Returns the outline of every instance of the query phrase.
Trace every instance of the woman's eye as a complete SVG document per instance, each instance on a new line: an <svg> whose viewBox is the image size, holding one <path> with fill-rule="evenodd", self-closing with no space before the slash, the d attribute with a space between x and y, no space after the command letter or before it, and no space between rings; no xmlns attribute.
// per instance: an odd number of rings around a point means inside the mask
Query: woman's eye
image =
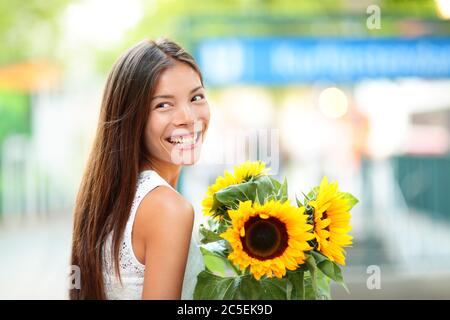
<svg viewBox="0 0 450 320"><path fill-rule="evenodd" d="M163 108L166 108L170 105L167 103L161 103L157 105L156 104L155 109Z"/></svg>
<svg viewBox="0 0 450 320"><path fill-rule="evenodd" d="M202 94L197 94L199 95L195 95L192 99L192 101L199 101L204 99L204 95Z"/></svg>

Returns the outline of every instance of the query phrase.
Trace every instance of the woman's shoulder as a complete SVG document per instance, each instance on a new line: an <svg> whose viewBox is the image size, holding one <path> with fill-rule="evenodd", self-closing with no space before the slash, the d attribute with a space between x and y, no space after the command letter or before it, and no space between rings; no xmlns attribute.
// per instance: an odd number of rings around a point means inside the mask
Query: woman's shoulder
<svg viewBox="0 0 450 320"><path fill-rule="evenodd" d="M186 200L183 196L173 189L167 186L161 185L156 188L150 192L143 198L141 206L144 209L159 209L155 211L161 211L165 212L169 214L175 212L189 213L192 212L193 214L193 208L190 202Z"/></svg>
<svg viewBox="0 0 450 320"><path fill-rule="evenodd" d="M139 204L138 211L139 209L147 211L151 209L159 208L158 212L162 210L170 212L174 210L180 210L183 212L188 211L193 211L192 206L187 200L164 180L155 170L144 170L139 176L137 193L142 199Z"/></svg>
<svg viewBox="0 0 450 320"><path fill-rule="evenodd" d="M162 185L154 189L144 197L137 211L137 215L135 223L136 228L147 231L154 229L159 229L169 227L172 231L176 230L180 231L185 230L189 232L194 219L194 210L192 204L177 192L169 187Z"/></svg>

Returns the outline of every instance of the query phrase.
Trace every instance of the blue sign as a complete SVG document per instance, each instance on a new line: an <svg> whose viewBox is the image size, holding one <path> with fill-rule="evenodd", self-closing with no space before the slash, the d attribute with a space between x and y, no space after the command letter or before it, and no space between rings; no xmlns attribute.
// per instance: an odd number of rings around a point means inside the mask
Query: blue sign
<svg viewBox="0 0 450 320"><path fill-rule="evenodd" d="M362 79L416 77L425 78L450 78L450 38L407 38L358 39L326 38L239 38L211 39L200 42L196 52L196 57L205 78L205 82L211 85L222 85L239 83L273 85L299 83L322 82L354 82Z"/></svg>

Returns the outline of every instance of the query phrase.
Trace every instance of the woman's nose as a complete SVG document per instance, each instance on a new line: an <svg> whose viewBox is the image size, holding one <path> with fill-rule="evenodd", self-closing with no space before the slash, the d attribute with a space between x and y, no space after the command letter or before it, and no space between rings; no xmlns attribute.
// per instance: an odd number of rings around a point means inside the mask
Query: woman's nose
<svg viewBox="0 0 450 320"><path fill-rule="evenodd" d="M179 112L177 112L176 123L177 125L190 124L194 123L195 119L195 116L193 111L190 105L184 105L179 107Z"/></svg>

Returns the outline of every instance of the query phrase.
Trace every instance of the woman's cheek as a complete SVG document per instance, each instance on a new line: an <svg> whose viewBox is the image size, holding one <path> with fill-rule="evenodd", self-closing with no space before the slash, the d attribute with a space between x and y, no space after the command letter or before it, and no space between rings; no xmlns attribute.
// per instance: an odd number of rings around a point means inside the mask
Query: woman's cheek
<svg viewBox="0 0 450 320"><path fill-rule="evenodd" d="M206 103L204 109L203 107L203 112L201 117L204 121L206 126L208 126L210 118L210 111L209 104Z"/></svg>
<svg viewBox="0 0 450 320"><path fill-rule="evenodd" d="M158 122L157 117L152 117L150 121L148 123L146 129L146 143L147 147L151 150L155 150L159 145L158 140L163 138L162 137L161 133L160 135L157 125L158 127Z"/></svg>

